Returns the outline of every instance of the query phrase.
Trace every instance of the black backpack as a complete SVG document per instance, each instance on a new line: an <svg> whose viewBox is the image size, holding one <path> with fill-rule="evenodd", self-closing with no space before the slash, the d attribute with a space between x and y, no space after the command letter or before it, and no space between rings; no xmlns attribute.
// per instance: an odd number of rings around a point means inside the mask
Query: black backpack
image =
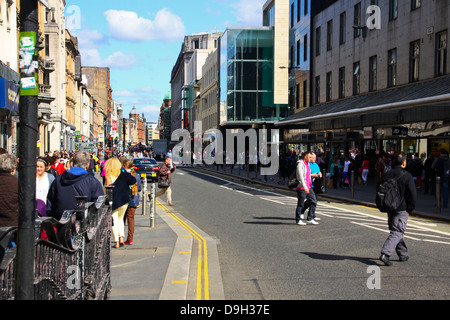
<svg viewBox="0 0 450 320"><path fill-rule="evenodd" d="M382 212L391 212L397 210L403 201L403 196L402 196L398 187L398 181L403 174L397 178L391 178L384 180L377 186L376 203L378 209Z"/></svg>

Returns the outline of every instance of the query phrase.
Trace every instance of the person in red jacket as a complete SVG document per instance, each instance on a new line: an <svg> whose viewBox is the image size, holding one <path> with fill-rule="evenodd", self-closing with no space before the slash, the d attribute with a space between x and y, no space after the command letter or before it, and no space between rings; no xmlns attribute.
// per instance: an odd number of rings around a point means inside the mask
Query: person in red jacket
<svg viewBox="0 0 450 320"><path fill-rule="evenodd" d="M53 155L55 162L52 166L58 173L58 175L61 175L65 170L64 164L60 162L60 157L58 151L55 151Z"/></svg>

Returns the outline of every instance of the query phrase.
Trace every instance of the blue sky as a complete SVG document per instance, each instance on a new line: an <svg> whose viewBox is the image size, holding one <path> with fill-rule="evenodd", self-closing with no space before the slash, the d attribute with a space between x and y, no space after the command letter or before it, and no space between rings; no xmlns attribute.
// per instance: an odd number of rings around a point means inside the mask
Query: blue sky
<svg viewBox="0 0 450 320"><path fill-rule="evenodd" d="M170 89L170 75L179 53L184 36L204 32L223 32L227 27L238 26L260 26L262 22L262 7L266 0L127 0L66 0L66 27L73 35L78 37L80 52L83 66L108 66L111 70L111 86L113 90L113 99L122 105L126 118L134 105L140 114L144 113L148 121L157 121L160 107L166 94Z"/></svg>

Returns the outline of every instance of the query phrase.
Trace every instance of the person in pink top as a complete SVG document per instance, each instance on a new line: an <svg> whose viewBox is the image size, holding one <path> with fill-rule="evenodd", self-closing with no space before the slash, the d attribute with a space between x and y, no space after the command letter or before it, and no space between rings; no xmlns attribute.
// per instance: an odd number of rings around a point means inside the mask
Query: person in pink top
<svg viewBox="0 0 450 320"><path fill-rule="evenodd" d="M317 204L317 200L316 196L312 187L311 174L309 163L313 157L313 153L310 151L303 153L303 158L297 161L296 176L299 183L297 190L297 198L298 200L296 210L295 219L297 225L307 225L305 224L317 225L318 223L315 219L315 211ZM307 219L307 223L301 222L301 217L307 208L309 208Z"/></svg>
<svg viewBox="0 0 450 320"><path fill-rule="evenodd" d="M102 178L102 184L105 185L105 173L104 168L106 163L109 159L109 157L110 156L106 155L105 154L104 159L100 164L100 170L101 174L100 175Z"/></svg>

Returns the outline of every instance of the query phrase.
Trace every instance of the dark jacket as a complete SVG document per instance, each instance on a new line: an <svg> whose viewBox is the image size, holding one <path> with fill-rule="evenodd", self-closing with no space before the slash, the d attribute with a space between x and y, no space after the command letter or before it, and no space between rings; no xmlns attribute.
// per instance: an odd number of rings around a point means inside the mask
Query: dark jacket
<svg viewBox="0 0 450 320"><path fill-rule="evenodd" d="M137 184L138 194L134 196L132 195L129 203L129 207L136 208L139 206L140 200L139 193L142 189L142 184L139 173L138 175L137 173L136 176Z"/></svg>
<svg viewBox="0 0 450 320"><path fill-rule="evenodd" d="M416 186L415 185L414 180L411 174L400 166L395 166L394 168L383 175L382 181L392 178L398 179L397 182L398 187L403 199L402 203L396 211L406 211L410 213L415 209L417 198Z"/></svg>
<svg viewBox="0 0 450 320"><path fill-rule="evenodd" d="M10 174L9 172L0 172L0 227L18 227L18 218L19 214L18 209L19 198L18 191L18 179Z"/></svg>
<svg viewBox="0 0 450 320"><path fill-rule="evenodd" d="M159 178L160 180L164 180L168 179L170 186L172 183L172 172L174 172L175 168L175 167L171 169L164 163L163 163L160 168L159 173Z"/></svg>
<svg viewBox="0 0 450 320"><path fill-rule="evenodd" d="M131 174L127 172L122 169L122 170L119 176L116 180L112 185L114 186L113 193L113 204L112 209L113 211L122 206L130 202L130 197L131 193L130 186L138 182Z"/></svg>
<svg viewBox="0 0 450 320"><path fill-rule="evenodd" d="M58 176L51 186L47 198L47 207L48 215L58 220L62 217L63 212L66 210L76 210L76 196L86 196L87 198L86 202L95 202L100 196L104 195L102 184L92 175L87 173L87 171L79 167L74 167L67 171Z"/></svg>

